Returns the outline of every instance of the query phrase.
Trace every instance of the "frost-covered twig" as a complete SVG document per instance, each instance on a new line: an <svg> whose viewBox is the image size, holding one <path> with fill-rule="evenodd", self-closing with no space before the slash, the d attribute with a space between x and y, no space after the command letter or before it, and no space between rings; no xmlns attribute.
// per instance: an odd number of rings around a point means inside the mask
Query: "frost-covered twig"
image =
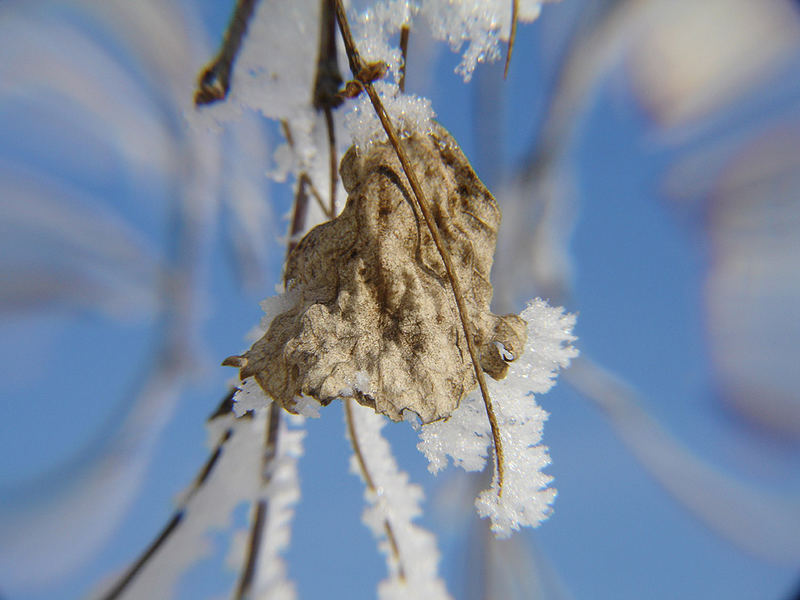
<svg viewBox="0 0 800 600"><path fill-rule="evenodd" d="M439 555L433 535L412 522L421 512L420 503L424 495L420 487L409 483L407 474L399 470L388 443L381 434L386 418L348 398L345 402L348 435L354 448L351 470L362 477L366 485L365 496L370 506L364 512L363 521L380 541L381 550L386 554L389 578L379 583L378 596L379 600L444 600L450 598L443 581L437 574Z"/></svg>
<svg viewBox="0 0 800 600"><path fill-rule="evenodd" d="M234 597L238 600L249 597L254 581L264 531L267 525L268 511L268 500L262 497L256 504L254 508L249 542L247 552ZM280 408L273 401L267 410L267 414L264 441L261 460L261 472L262 486L267 487L271 481L270 469L276 455L280 422Z"/></svg>
<svg viewBox="0 0 800 600"><path fill-rule="evenodd" d="M209 437L216 442L210 458L180 501L178 509L163 531L141 556L110 589L101 593L100 597L106 600L121 598L151 598L172 597L181 577L193 565L210 552L209 531L227 529L231 524L231 516L235 508L242 503L265 498L275 499L281 507L291 506L297 496L296 481L283 475L281 485L262 488L259 472L261 463L259 449L268 410L263 409L235 418L228 399L208 422ZM294 470L294 461L301 451L295 445L287 449L281 448L280 454L289 458L280 462L283 469ZM282 569L277 553L285 544L287 537L278 535L273 543L270 561ZM280 516L272 528L287 528L286 508L282 508ZM290 432L302 439L303 432Z"/></svg>
<svg viewBox="0 0 800 600"><path fill-rule="evenodd" d="M353 39L341 0L336 0L336 11L339 24L345 43L351 70L354 76L364 88L398 157L429 231L444 265L452 288L468 349L492 429L495 457L495 465L498 484L498 493L502 495L504 476L503 444L499 432L499 428L484 374L477 354L462 290L449 254L441 238L437 225L409 159L400 141L380 98L369 79L365 79L362 75L368 66L363 62Z"/></svg>
<svg viewBox="0 0 800 600"><path fill-rule="evenodd" d="M377 489L366 463L365 457L361 447L353 416L353 399L345 399L344 402L347 431L349 440L353 449L353 454L358 466L358 473L364 482L369 494L377 495ZM405 570L400 555L395 534L387 517L383 519L384 531L391 550L392 559L396 564L398 576L401 580L405 580Z"/></svg>
<svg viewBox="0 0 800 600"><path fill-rule="evenodd" d="M515 21L528 22L535 20L541 12L542 0L515 0L512 5L508 0L461 0L457 2L443 0L423 2L421 11L427 20L433 36L437 39L448 41L453 50L458 51L466 41L467 47L463 53L461 62L456 68L456 72L462 75L466 82L470 79L478 63L494 61L500 57L499 40L510 41ZM512 14L516 8L516 17Z"/></svg>
<svg viewBox="0 0 800 600"><path fill-rule="evenodd" d="M280 555L289 542L290 534L290 524L294 511L294 504L299 500L300 494L297 472L297 460L303 454L302 442L305 432L291 427L287 419L282 418L282 408L271 401L266 409L260 409L256 414L266 414L261 423L265 433L259 465L259 490L255 496L250 530L243 559L234 558L233 562L239 562L242 566L233 598L240 600L259 597L292 599L296 597L294 586L286 575L286 567ZM260 396L260 403L269 402L259 387L251 382L245 382L244 391ZM301 417L293 417L298 424L303 422Z"/></svg>
<svg viewBox="0 0 800 600"><path fill-rule="evenodd" d="M235 412L232 393L209 420L209 435L217 441L209 458L181 499L178 509L159 535L115 583L99 596L104 600L145 597L170 597L182 574L208 553L208 531L229 527L231 513L242 501L255 502L255 516L249 545L244 557L242 573L233 598L250 598L253 591L275 597L294 598L293 586L286 578L284 565L279 555L288 542L293 506L299 498L296 462L302 451L303 431L292 430L274 414L280 415L280 406L270 404L259 387L246 384L236 394L237 404L260 405L260 409L242 411L240 406ZM263 453L258 452L262 436L257 432L263 432ZM234 412L242 415L235 419Z"/></svg>
<svg viewBox="0 0 800 600"><path fill-rule="evenodd" d="M133 580L153 558L185 519L189 504L209 478L219 461L225 445L230 439L234 429L230 427L226 427L220 435L216 444L211 454L196 476L189 489L184 492L181 502L171 518L159 534L135 562L125 572L110 589L102 595L102 600L114 600L121 597ZM233 391L222 402L211 419L224 417L230 413L232 409Z"/></svg>

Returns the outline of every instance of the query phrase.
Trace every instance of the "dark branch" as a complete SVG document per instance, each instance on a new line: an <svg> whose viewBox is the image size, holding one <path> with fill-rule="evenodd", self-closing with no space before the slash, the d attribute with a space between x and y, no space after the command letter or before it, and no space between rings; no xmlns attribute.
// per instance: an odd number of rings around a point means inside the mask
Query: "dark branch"
<svg viewBox="0 0 800 600"><path fill-rule="evenodd" d="M511 27L506 58L504 70L504 78L506 78L508 74L511 59L516 36L518 20L518 0L512 0L512 6Z"/></svg>
<svg viewBox="0 0 800 600"><path fill-rule="evenodd" d="M225 99L229 91L232 71L256 4L258 0L238 0L224 37L223 42L215 59L205 67L199 76L194 98L195 105L203 105L213 103Z"/></svg>
<svg viewBox="0 0 800 600"><path fill-rule="evenodd" d="M328 214L330 219L336 215L336 193L338 182L338 160L336 152L335 131L333 116L333 109L337 107L342 103L343 99L338 92L343 80L339 69L335 34L336 28L333 0L321 0L321 9L319 47L317 66L313 95L313 104L316 109L324 112L329 142L329 154L330 190Z"/></svg>
<svg viewBox="0 0 800 600"><path fill-rule="evenodd" d="M402 55L402 62L399 81L398 84L401 92L405 92L405 86L408 55L408 48L410 32L410 27L406 24L401 27L400 47Z"/></svg>
<svg viewBox="0 0 800 600"><path fill-rule="evenodd" d="M335 32L336 23L333 5L333 0L321 0L321 12L317 68L313 93L313 105L319 111L329 108L335 108L342 104L342 99L337 93L343 82L339 68Z"/></svg>

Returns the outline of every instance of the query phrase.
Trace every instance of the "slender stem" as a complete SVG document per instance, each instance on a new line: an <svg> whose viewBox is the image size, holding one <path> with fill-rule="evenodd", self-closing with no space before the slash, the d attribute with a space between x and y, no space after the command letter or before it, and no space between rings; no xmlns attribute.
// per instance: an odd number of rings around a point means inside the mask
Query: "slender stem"
<svg viewBox="0 0 800 600"><path fill-rule="evenodd" d="M336 214L336 194L338 182L338 160L336 151L335 128L333 118L333 109L341 104L342 98L338 93L343 80L340 73L338 64L336 40L336 21L334 13L333 0L321 0L319 47L313 97L313 104L316 109L324 112L329 143L329 154L330 190L328 216L331 220Z"/></svg>
<svg viewBox="0 0 800 600"><path fill-rule="evenodd" d="M308 189L314 197L318 205L323 213L328 219L332 219L335 215L332 214L330 210L330 206L326 206L324 201L320 193L314 185L308 173L304 171L299 174L298 183L302 182ZM298 233L302 233L302 228Z"/></svg>
<svg viewBox="0 0 800 600"><path fill-rule="evenodd" d="M329 219L334 218L335 214L331 212L331 208L325 205L324 200L306 171L301 171L298 176L298 187L296 191L292 222L290 229L290 234L289 247L287 252L287 256L296 245L293 241L293 237L303 232L307 210L307 195L305 194L306 186L314 197L323 213ZM281 120L281 127L284 135L290 148L294 149L294 140L289 123L285 120ZM302 217L302 221L296 221L295 216ZM334 135L330 131L329 135Z"/></svg>
<svg viewBox="0 0 800 600"><path fill-rule="evenodd" d="M400 47L402 55L402 63L400 72L400 76L398 84L401 92L405 92L405 86L408 57L408 48L410 32L410 28L408 24L404 24L401 29L400 43Z"/></svg>
<svg viewBox="0 0 800 600"><path fill-rule="evenodd" d="M240 49L256 4L258 0L238 0L224 37L223 42L215 59L205 67L198 78L198 82L194 97L195 105L209 104L222 100L227 96L230 86L230 79L234 64Z"/></svg>
<svg viewBox="0 0 800 600"><path fill-rule="evenodd" d="M309 190L314 197L321 210L326 217L326 218L331 219L335 216L330 211L330 207L325 205L324 201L320 193L317 189L310 177L306 172L301 173L301 178L305 179L307 185ZM303 232L301 230L298 234Z"/></svg>
<svg viewBox="0 0 800 600"><path fill-rule="evenodd" d="M337 215L336 206L336 194L338 183L338 159L336 149L335 128L332 109L330 106L325 106L324 112L328 134L329 148L330 197L329 208L327 212L329 219L333 219Z"/></svg>
<svg viewBox="0 0 800 600"><path fill-rule="evenodd" d="M360 471L368 490L374 494L376 493L376 487L368 468L358 440L355 424L353 417L352 398L343 399L345 407L345 411L347 428L352 447L359 466ZM405 571L402 562L396 537L388 519L384 519L384 530L392 552L398 565L398 575L400 579L405 580Z"/></svg>
<svg viewBox="0 0 800 600"><path fill-rule="evenodd" d="M316 72L313 93L313 106L318 110L337 107L343 102L338 92L343 81L338 64L336 38L336 22L334 13L333 0L321 0L319 41Z"/></svg>
<svg viewBox="0 0 800 600"><path fill-rule="evenodd" d="M388 137L396 153L413 192L444 265L448 277L450 281L476 378L485 404L492 432L495 450L495 463L498 480L498 494L502 496L504 477L504 458L499 426L483 372L479 362L462 290L448 251L444 244L429 206L409 159L378 95L370 81L366 80L361 82ZM363 69L362 60L355 45L341 0L336 0L336 12L346 47L351 70L356 78Z"/></svg>
<svg viewBox="0 0 800 600"><path fill-rule="evenodd" d="M508 46L504 70L504 78L507 77L516 36L518 20L518 0L512 0L511 28L509 37Z"/></svg>
<svg viewBox="0 0 800 600"><path fill-rule="evenodd" d="M295 194L294 203L291 221L290 232L298 228L296 224L305 220L308 208L308 197L306 193L306 183L307 179L301 176L298 180ZM287 245L287 256L292 252L299 242L296 235L289 234Z"/></svg>
<svg viewBox="0 0 800 600"><path fill-rule="evenodd" d="M335 8L337 20L345 44L346 52L350 69L354 77L357 77L363 67L363 63L354 41L343 5L341 0L335 0Z"/></svg>

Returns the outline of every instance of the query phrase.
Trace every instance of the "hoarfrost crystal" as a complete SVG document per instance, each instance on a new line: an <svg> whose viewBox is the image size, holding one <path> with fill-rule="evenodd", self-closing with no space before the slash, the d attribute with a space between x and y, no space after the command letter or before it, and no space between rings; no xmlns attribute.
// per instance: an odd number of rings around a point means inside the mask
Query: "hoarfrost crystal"
<svg viewBox="0 0 800 600"><path fill-rule="evenodd" d="M463 44L468 43L456 72L462 75L465 81L469 81L476 66L480 62L497 60L500 56L499 41L508 41L511 27L511 0L434 0L423 4L422 13L428 22L434 37L448 42L454 51L459 51ZM538 0L520 0L518 18L519 22L531 22L539 16L542 2Z"/></svg>
<svg viewBox="0 0 800 600"><path fill-rule="evenodd" d="M553 477L540 472L550 461L546 447L539 445L547 413L536 404L532 394L547 392L554 384L557 370L565 368L578 353L570 344L575 338L571 333L575 317L549 305L541 299L536 299L520 314L528 324L528 338L524 353L511 364L506 378L498 381L486 380L498 419L506 466L501 496L496 477L490 489L482 491L476 502L478 514L491 519L493 531L500 537L506 537L522 526L536 526L549 515L556 491L547 487ZM480 393L472 391L448 420L430 424L421 428L419 448L430 461L429 470L435 472L446 466L449 455L455 464L469 471L483 469L492 441L490 426Z"/></svg>
<svg viewBox="0 0 800 600"><path fill-rule="evenodd" d="M432 133L435 128L434 118L436 116L429 99L410 94L400 93L399 87L393 83L379 80L374 86L394 126L401 137L407 137L414 133L427 134ZM345 118L345 124L351 134L355 146L359 149L366 149L373 143L387 141L385 132L366 94L362 94L356 101L352 109Z"/></svg>
<svg viewBox="0 0 800 600"><path fill-rule="evenodd" d="M386 555L389 577L379 583L378 594L379 600L450 600L444 583L437 573L439 555L434 535L414 524L413 520L422 514L420 503L424 497L422 489L417 485L409 483L407 473L399 470L388 443L380 433L387 420L368 408L353 403L351 413L356 440L350 441L360 448L369 476L374 484L375 490L365 489L365 495L368 505L363 514L363 521L370 529L378 540L381 551ZM366 480L356 455L351 458L351 471ZM387 527L391 529L399 556L399 565L387 533Z"/></svg>

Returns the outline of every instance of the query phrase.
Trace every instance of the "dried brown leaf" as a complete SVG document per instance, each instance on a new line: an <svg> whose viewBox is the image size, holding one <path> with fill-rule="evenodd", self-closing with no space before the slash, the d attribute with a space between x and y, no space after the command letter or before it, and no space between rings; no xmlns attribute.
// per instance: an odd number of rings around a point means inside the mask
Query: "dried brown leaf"
<svg viewBox="0 0 800 600"><path fill-rule="evenodd" d="M350 396L394 420L402 419L404 409L412 410L426 423L449 416L476 383L453 293L440 256L412 198L408 183L392 146L378 143L360 152L352 147L344 156L340 170L348 196L346 207L337 218L311 230L288 258L286 280L294 305L274 319L265 335L242 356L241 379L254 376L263 389L290 412L301 393L328 405L334 398ZM488 310L493 290L489 280L500 217L499 207L449 133L438 125L431 135L416 134L402 142L413 163L463 288L482 368L494 378L502 378L507 370L506 359L519 355L526 340L525 322L515 315L498 317ZM504 358L498 344L511 356Z"/></svg>

